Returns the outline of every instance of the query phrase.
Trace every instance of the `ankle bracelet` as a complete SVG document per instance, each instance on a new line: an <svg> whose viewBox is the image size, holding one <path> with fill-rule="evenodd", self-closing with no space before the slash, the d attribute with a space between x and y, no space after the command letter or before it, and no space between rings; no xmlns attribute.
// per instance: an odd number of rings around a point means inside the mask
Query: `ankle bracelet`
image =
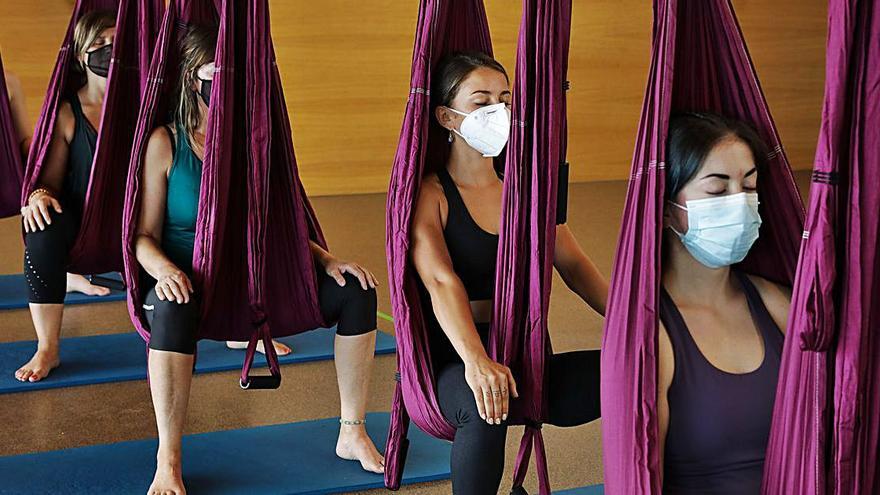
<svg viewBox="0 0 880 495"><path fill-rule="evenodd" d="M358 420L348 420L340 419L339 421L341 425L350 426L365 425L366 423L366 419Z"/></svg>

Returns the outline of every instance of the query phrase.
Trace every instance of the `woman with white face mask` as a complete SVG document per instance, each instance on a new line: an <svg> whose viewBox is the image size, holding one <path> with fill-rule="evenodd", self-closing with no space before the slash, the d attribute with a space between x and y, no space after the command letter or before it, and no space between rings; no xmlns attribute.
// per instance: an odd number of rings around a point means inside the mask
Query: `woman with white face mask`
<svg viewBox="0 0 880 495"><path fill-rule="evenodd" d="M759 236L761 223L757 185L767 150L755 132L746 125L713 114L689 114L673 117L670 123L667 148L664 254L660 310L658 407L665 494L738 494L759 493L789 306L791 292L764 279L744 274L732 266L743 260Z"/></svg>
<svg viewBox="0 0 880 495"><path fill-rule="evenodd" d="M449 158L434 174L427 175L422 182L413 223L412 260L422 283L425 320L428 325L433 368L437 376L438 398L443 415L456 429L451 458L453 493L458 494L497 494L503 472L508 410L516 405L517 390L516 379L508 368L490 359L486 350L492 310L499 228L502 211L502 183L492 159L502 153L510 131L510 88L503 66L483 53L460 53L447 56L433 75L431 94L437 124L448 134ZM599 415L599 350L563 353L548 359L548 423L561 426L575 426L597 419ZM557 226L555 266L567 285L597 312L604 313L608 284L582 250L566 225Z"/></svg>

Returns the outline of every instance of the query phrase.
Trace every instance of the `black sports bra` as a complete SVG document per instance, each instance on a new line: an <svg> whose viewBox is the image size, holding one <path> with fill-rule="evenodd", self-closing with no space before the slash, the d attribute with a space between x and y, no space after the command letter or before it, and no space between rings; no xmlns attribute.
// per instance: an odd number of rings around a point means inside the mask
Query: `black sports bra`
<svg viewBox="0 0 880 495"><path fill-rule="evenodd" d="M471 301L493 299L499 236L483 230L470 215L458 189L448 171L443 167L437 174L448 202L448 213L444 236L449 254L455 271L462 282Z"/></svg>

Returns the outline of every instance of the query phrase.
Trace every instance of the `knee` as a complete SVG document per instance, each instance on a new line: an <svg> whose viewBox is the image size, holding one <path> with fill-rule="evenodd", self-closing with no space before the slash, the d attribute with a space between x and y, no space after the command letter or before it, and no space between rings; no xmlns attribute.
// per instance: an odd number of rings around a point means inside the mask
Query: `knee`
<svg viewBox="0 0 880 495"><path fill-rule="evenodd" d="M26 255L30 256L32 261L37 260L42 260L45 256L64 252L66 245L66 240L61 223L63 222L63 216L51 211L52 223L45 225L45 229L25 233Z"/></svg>
<svg viewBox="0 0 880 495"><path fill-rule="evenodd" d="M346 282L345 286L340 287L343 304L340 317L337 323L337 334L345 336L352 336L365 334L374 331L377 326L377 299L376 290L370 287L366 290L363 289L358 278L349 274L345 274Z"/></svg>
<svg viewBox="0 0 880 495"><path fill-rule="evenodd" d="M173 301L163 301L156 298L148 303L146 308L150 329L150 349L191 354L195 353L199 316L199 306L192 298L188 303L180 304Z"/></svg>
<svg viewBox="0 0 880 495"><path fill-rule="evenodd" d="M441 410L448 421L459 429L495 431L499 430L498 425L491 425L481 418L473 392L465 379L465 369L463 364L455 363L447 366L442 370L437 380L438 394Z"/></svg>
<svg viewBox="0 0 880 495"><path fill-rule="evenodd" d="M340 288L342 292L342 296L346 304L363 311L371 311L375 313L377 305L377 299L376 290L369 286L364 290L359 279L355 276L347 273L344 276L347 283Z"/></svg>

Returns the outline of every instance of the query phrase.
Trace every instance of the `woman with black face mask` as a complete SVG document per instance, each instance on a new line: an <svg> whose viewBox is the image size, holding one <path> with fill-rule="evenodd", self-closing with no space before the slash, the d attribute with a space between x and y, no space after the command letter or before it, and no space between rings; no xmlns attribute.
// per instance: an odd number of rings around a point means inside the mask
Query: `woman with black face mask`
<svg viewBox="0 0 880 495"><path fill-rule="evenodd" d="M70 289L93 295L105 295L110 292L105 288L93 286L82 276L65 274L68 257L79 229L82 210L88 188L101 118L113 43L116 31L114 13L96 10L81 17L74 30L74 68L82 84L59 107L44 167L22 210L25 244L24 271L29 290L29 305L38 338L38 348L32 359L15 373L17 380L35 382L46 377L51 370L59 365L59 343L65 293Z"/></svg>
<svg viewBox="0 0 880 495"><path fill-rule="evenodd" d="M151 392L159 437L154 480L147 493L151 495L185 493L182 476L182 441L192 380L192 374L203 306L201 296L206 289L195 276L194 259L200 205L200 194L210 106L223 106L224 101L211 101L211 87L216 69L217 29L191 25L180 44L179 67L170 123L155 128L150 135L143 158L139 191L141 203L134 243L134 255L143 272L142 283L146 291L142 306L150 334L148 362ZM365 419L376 334L376 277L358 263L340 260L313 241L309 244L317 275L318 302L324 321L336 324L334 350L340 401L340 423L335 455L347 460L358 461L368 472L383 473L384 461L366 431Z"/></svg>

